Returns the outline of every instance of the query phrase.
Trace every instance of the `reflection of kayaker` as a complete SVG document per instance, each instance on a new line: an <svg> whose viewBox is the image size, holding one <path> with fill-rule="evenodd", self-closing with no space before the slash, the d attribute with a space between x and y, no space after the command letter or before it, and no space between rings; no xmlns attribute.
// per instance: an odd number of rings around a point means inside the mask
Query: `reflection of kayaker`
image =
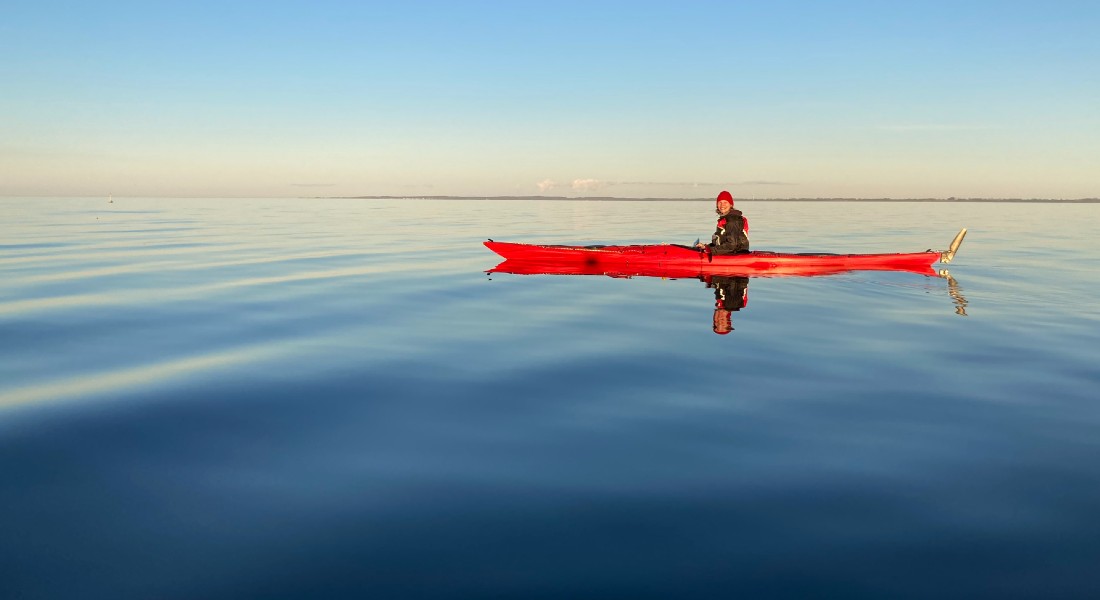
<svg viewBox="0 0 1100 600"><path fill-rule="evenodd" d="M749 277L706 276L701 278L706 284L708 288L713 288L715 292L715 308L713 318L713 330L716 334L723 335L727 334L734 329L731 322L731 312L739 311L747 305L747 289L749 281Z"/></svg>
<svg viewBox="0 0 1100 600"><path fill-rule="evenodd" d="M734 208L734 200L729 191L721 191L716 200L716 212L719 216L716 229L710 244L696 244L696 247L710 254L722 255L748 252L750 245L748 235L749 227L748 222L741 211Z"/></svg>
<svg viewBox="0 0 1100 600"><path fill-rule="evenodd" d="M790 276L815 277L847 272L855 269L820 266L804 266L797 268L742 269L737 267L725 268L704 261L695 265L663 265L659 262L638 265L624 259L623 255L647 257L644 253L630 254L630 249L657 248L652 246L601 247L614 249L610 255L620 260L584 261L572 260L576 255L591 256L594 251L586 247L548 246L535 246L494 242L490 240L486 245L504 255L511 254L512 250L533 250L534 256L548 256L542 260L528 260L509 258L487 271L488 274L507 273L519 275L604 276L619 278L649 277L665 279L692 279L700 281L715 292L715 333L724 334L733 329L729 323L730 313L747 307L747 288L750 277L744 274L767 277ZM937 273L928 268L916 269L905 263L886 263L877 266L877 270L907 271L941 277L947 280L947 292L954 301L957 315L967 316L968 302L961 294L961 285L944 269ZM661 246L694 255L698 257L701 253L686 246ZM945 261L957 250L962 233L952 244L952 249L943 253ZM750 256L764 254L759 252L739 256Z"/></svg>

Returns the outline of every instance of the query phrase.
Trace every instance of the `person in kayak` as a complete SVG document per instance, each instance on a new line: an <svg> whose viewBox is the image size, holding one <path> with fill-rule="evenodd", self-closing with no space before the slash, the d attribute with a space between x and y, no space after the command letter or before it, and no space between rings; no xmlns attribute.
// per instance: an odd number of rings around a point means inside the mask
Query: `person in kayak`
<svg viewBox="0 0 1100 600"><path fill-rule="evenodd" d="M696 243L696 248L707 253L718 255L749 252L750 244L748 234L749 228L748 221L741 211L733 208L734 204L732 195L727 191L721 191L716 200L716 212L719 216L716 230L709 244Z"/></svg>
<svg viewBox="0 0 1100 600"><path fill-rule="evenodd" d="M731 322L731 312L739 311L747 305L747 289L749 281L749 277L723 276L707 276L703 278L708 288L715 289L715 308L713 316L713 332L720 335L727 334L734 329Z"/></svg>

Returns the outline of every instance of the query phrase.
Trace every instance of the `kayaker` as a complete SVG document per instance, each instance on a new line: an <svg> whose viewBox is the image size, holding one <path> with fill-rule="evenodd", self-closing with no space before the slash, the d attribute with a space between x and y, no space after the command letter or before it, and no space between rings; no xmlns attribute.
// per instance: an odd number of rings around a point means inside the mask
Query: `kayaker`
<svg viewBox="0 0 1100 600"><path fill-rule="evenodd" d="M741 211L733 208L734 204L732 195L727 191L722 191L716 198L716 212L719 216L716 230L709 244L696 243L696 248L702 251L717 255L749 252L748 222Z"/></svg>
<svg viewBox="0 0 1100 600"><path fill-rule="evenodd" d="M747 289L749 281L749 277L719 276L704 277L706 286L715 289L715 308L713 318L713 329L716 334L723 335L727 334L734 329L731 322L731 312L739 311L747 305Z"/></svg>

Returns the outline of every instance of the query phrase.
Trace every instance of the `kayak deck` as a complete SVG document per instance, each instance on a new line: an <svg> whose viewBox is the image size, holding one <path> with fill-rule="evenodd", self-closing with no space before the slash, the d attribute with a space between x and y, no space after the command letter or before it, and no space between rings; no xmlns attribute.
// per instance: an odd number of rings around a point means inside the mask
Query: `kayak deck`
<svg viewBox="0 0 1100 600"><path fill-rule="evenodd" d="M932 250L910 253L858 254L790 253L759 251L727 255L714 255L686 246L672 244L609 246L576 246L525 244L488 240L484 245L506 259L493 272L530 273L647 275L670 277L692 277L703 275L807 276L832 274L858 270L903 271L935 276L932 265L944 258L944 253Z"/></svg>

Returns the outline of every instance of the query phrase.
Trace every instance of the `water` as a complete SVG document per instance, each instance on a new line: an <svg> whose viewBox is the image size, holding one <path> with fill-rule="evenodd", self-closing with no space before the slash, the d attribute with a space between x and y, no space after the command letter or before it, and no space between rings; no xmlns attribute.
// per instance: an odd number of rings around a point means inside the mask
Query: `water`
<svg viewBox="0 0 1100 600"><path fill-rule="evenodd" d="M962 225L971 229L948 279L904 273L864 272L813 278L753 278L728 336L712 333L713 292L698 280L485 274L498 260L480 244L485 238L549 243L690 242L713 228L707 202L404 201L232 199L6 199L0 201L0 596L21 598L508 597L1085 597L1100 594L1100 527L1094 513L1100 502L1100 279L1097 205L738 202L751 221L754 249L850 252L941 250Z"/></svg>

